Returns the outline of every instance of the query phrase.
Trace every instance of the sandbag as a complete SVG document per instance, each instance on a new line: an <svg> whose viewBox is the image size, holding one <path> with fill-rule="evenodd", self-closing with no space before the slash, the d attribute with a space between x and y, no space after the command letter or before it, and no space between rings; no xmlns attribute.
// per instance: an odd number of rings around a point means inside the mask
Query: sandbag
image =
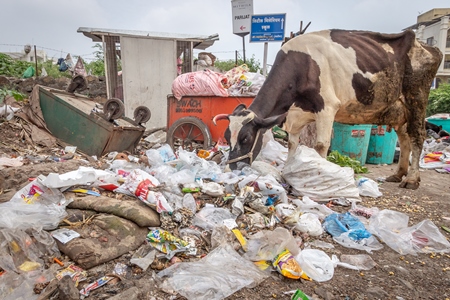
<svg viewBox="0 0 450 300"><path fill-rule="evenodd" d="M146 239L148 229L139 227L134 223L128 220L112 215L100 214L90 221L88 225L81 228L70 228L79 233L80 237L63 244L60 241L56 240L59 250L65 254L79 266L84 269L88 269L116 258L124 254L137 249Z"/></svg>
<svg viewBox="0 0 450 300"><path fill-rule="evenodd" d="M160 226L160 221L159 214L149 207L138 200L120 200L103 196L95 197L97 196L86 196L84 197L74 198L74 201L69 204L67 208L87 210L93 210L97 212L106 213L118 216L134 222L141 227L156 227Z"/></svg>
<svg viewBox="0 0 450 300"><path fill-rule="evenodd" d="M341 167L327 160L319 155L315 150L302 145L298 147L294 156L287 160L282 171L282 175L288 184L292 185L293 194L297 196L307 196L316 201L326 201L343 197L352 201L360 202L359 192L355 184L354 173L352 169L348 167Z"/></svg>

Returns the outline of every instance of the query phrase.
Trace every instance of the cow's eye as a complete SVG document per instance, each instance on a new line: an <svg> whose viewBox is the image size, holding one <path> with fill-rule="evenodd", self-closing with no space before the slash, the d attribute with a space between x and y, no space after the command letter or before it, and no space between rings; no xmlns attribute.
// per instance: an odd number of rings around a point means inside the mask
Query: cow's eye
<svg viewBox="0 0 450 300"><path fill-rule="evenodd" d="M293 87L293 85L291 84L289 84L288 88L290 91Z"/></svg>

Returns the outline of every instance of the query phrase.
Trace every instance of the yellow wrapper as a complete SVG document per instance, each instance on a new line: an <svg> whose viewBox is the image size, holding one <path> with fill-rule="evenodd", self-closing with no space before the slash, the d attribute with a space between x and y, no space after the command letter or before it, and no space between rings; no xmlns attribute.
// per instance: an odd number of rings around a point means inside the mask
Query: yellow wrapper
<svg viewBox="0 0 450 300"><path fill-rule="evenodd" d="M307 280L311 280L302 270L299 264L288 250L285 250L277 256L273 262L273 265L277 270L280 273L284 276L289 278L296 279L302 278Z"/></svg>

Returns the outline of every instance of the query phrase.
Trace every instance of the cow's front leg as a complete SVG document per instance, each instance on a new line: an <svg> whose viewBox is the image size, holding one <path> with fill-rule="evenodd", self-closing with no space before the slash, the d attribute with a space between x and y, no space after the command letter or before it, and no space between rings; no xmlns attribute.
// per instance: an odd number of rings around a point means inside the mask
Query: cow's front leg
<svg viewBox="0 0 450 300"><path fill-rule="evenodd" d="M290 158L294 156L299 143L300 132L289 132L288 135L289 136L288 143L288 155L287 159L289 160Z"/></svg>
<svg viewBox="0 0 450 300"><path fill-rule="evenodd" d="M386 178L386 182L401 182L403 177L407 175L408 173L409 159L411 151L411 145L410 138L406 130L406 124L396 131L398 137L400 148L400 155L396 173Z"/></svg>
<svg viewBox="0 0 450 300"><path fill-rule="evenodd" d="M316 126L317 136L316 143L314 148L324 159L327 155L328 150L330 146L332 130L333 126L334 118L334 113L329 115L323 115L319 116L316 120Z"/></svg>

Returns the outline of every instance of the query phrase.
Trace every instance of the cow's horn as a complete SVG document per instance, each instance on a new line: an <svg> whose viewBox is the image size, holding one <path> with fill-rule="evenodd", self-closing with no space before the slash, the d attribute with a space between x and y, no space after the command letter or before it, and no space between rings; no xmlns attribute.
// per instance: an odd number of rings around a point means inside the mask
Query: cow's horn
<svg viewBox="0 0 450 300"><path fill-rule="evenodd" d="M229 120L228 117L230 115L226 114L219 114L215 116L214 115L213 122L215 126L216 124L217 126L216 121L223 120Z"/></svg>

